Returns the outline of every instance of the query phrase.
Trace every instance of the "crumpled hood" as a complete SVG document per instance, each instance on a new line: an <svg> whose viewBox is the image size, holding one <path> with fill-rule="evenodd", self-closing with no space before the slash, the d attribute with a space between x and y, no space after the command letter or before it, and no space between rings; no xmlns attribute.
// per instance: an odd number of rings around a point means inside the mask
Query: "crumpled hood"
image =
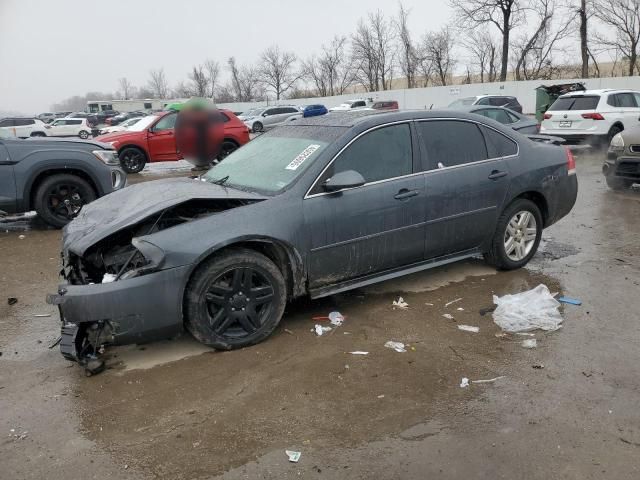
<svg viewBox="0 0 640 480"><path fill-rule="evenodd" d="M135 224L167 208L195 199L265 200L269 197L233 189L189 178L172 178L141 183L124 188L99 199L83 207L79 215L63 229L63 252L71 251L81 257L89 247L117 231Z"/></svg>

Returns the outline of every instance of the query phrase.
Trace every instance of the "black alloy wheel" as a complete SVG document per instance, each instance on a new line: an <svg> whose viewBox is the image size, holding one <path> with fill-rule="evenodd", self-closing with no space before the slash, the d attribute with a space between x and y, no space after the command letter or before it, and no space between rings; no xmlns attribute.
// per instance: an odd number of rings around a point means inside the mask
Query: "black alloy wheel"
<svg viewBox="0 0 640 480"><path fill-rule="evenodd" d="M217 157L216 158L217 162L220 162L237 149L238 149L238 147L234 142L227 140L225 140L222 145L220 149L220 151Z"/></svg>
<svg viewBox="0 0 640 480"><path fill-rule="evenodd" d="M84 205L94 200L96 196L92 187L83 179L74 175L66 174L54 175L45 179L37 188L35 199L35 209L43 220L56 227L61 228L78 215Z"/></svg>
<svg viewBox="0 0 640 480"><path fill-rule="evenodd" d="M128 173L138 173L143 170L146 163L146 157L143 151L137 148L130 147L124 149L119 153L119 157L121 165L124 171Z"/></svg>
<svg viewBox="0 0 640 480"><path fill-rule="evenodd" d="M186 326L197 340L219 349L230 349L239 348L258 343L271 334L278 324L283 313L286 300L285 284L281 272L268 258L254 251L248 250L230 250L204 263L195 273L188 286L185 299Z"/></svg>

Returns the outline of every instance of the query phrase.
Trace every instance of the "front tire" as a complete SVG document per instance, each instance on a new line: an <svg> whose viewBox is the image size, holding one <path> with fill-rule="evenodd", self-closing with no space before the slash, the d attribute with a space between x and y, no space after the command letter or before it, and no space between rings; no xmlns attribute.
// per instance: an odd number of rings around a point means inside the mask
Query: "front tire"
<svg viewBox="0 0 640 480"><path fill-rule="evenodd" d="M89 132L83 130L79 132L79 137L82 139L87 139L89 136Z"/></svg>
<svg viewBox="0 0 640 480"><path fill-rule="evenodd" d="M527 264L537 251L541 239L543 222L542 215L537 205L530 200L520 198L511 203L503 212L498 220L496 230L489 249L484 255L486 261L500 270L512 270L520 268Z"/></svg>
<svg viewBox="0 0 640 480"><path fill-rule="evenodd" d="M228 140L223 141L223 142L218 155L216 158L217 162L221 162L223 160L229 155L239 148L235 142Z"/></svg>
<svg viewBox="0 0 640 480"><path fill-rule="evenodd" d="M37 212L42 219L47 223L57 228L61 228L71 221L80 211L84 205L96 199L95 192L89 183L83 179L75 175L67 174L59 174L48 177L38 185L35 195L34 205Z"/></svg>
<svg viewBox="0 0 640 480"><path fill-rule="evenodd" d="M186 289L184 305L186 327L195 338L202 343L217 349L228 350L240 348L256 344L268 337L276 328L284 312L286 301L286 288L283 276L277 266L265 256L254 251L245 249L233 249L215 256L203 263L193 275Z"/></svg>
<svg viewBox="0 0 640 480"><path fill-rule="evenodd" d="M129 147L119 151L119 157L121 165L124 171L131 174L138 173L143 170L146 164L146 154L141 150L134 147Z"/></svg>
<svg viewBox="0 0 640 480"><path fill-rule="evenodd" d="M263 131L264 129L264 125L260 122L258 121L254 123L252 127L252 131L255 133L259 133Z"/></svg>

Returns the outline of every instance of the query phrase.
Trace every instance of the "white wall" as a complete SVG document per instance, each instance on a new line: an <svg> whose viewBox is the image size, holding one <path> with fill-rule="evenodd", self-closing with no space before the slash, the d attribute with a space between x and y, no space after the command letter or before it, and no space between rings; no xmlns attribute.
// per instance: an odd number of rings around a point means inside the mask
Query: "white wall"
<svg viewBox="0 0 640 480"><path fill-rule="evenodd" d="M397 100L401 109L428 109L433 105L434 109L445 107L458 98L483 94L495 94L516 96L522 105L524 113L531 114L535 113L536 88L541 85L548 85L579 82L585 83L587 89L596 89L607 88L640 90L640 76L628 77L599 78L589 79L574 79L539 81L530 81L476 84L381 91L362 94L352 94L339 96L289 100L281 100L279 104L288 104L301 105L313 103L323 104L329 108L336 106L346 100L354 98L370 97L376 100ZM240 112L245 111L252 107L268 105L266 102L246 103L238 103L218 104L218 107Z"/></svg>

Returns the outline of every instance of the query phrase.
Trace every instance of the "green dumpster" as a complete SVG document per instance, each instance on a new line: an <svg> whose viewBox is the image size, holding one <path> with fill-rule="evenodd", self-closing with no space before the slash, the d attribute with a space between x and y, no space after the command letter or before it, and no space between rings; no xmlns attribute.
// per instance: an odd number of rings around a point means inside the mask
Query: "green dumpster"
<svg viewBox="0 0 640 480"><path fill-rule="evenodd" d="M583 83L570 83L568 84L559 84L548 86L542 85L536 88L536 102L535 115L538 122L542 122L546 111L556 100L560 96L566 93L576 91L583 91L587 89Z"/></svg>

